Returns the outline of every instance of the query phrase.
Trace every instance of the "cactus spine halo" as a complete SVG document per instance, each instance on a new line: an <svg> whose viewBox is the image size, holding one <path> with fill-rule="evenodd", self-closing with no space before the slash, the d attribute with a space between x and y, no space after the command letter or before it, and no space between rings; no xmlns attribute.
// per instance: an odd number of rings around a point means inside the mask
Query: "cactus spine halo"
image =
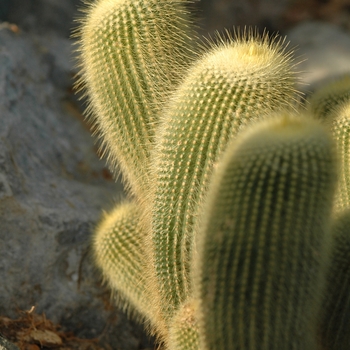
<svg viewBox="0 0 350 350"><path fill-rule="evenodd" d="M87 5L86 14L77 33L80 42L79 55L81 70L81 79L77 86L83 88L90 102L88 112L95 124L97 133L101 138L109 165L115 174L120 166L127 188L137 197L142 197L147 187L150 149L154 132L154 123L164 101L183 76L187 66L192 62L194 54L193 48L194 42L189 17L183 0L97 0Z"/></svg>
<svg viewBox="0 0 350 350"><path fill-rule="evenodd" d="M171 101L164 109L159 121L155 136L155 144L152 153L151 172L155 180L151 189L152 212L148 216L152 218L152 222L149 235L152 236L151 245L148 250L153 253L157 282L152 281L150 287L159 290L162 296L161 311L167 319L171 318L173 313L188 296L190 289L189 275L193 234L193 223L198 214L209 184L213 167L219 160L229 141L247 124L256 118L262 118L271 112L294 107L296 78L293 71L295 64L291 56L282 46L283 42L266 37L260 38L251 31L241 35L237 40L231 40L215 45L192 65L183 81L175 91Z"/></svg>
<svg viewBox="0 0 350 350"><path fill-rule="evenodd" d="M297 64L290 64L295 60L291 57L293 54L293 50L288 50L288 44L285 37L282 37L276 34L270 35L266 30L260 35L256 29L249 27L250 28L238 29L234 28L233 34L227 31L226 32L226 38L218 32L215 38L207 39L207 42L203 45L207 53L216 49L218 50L218 54L222 56L222 60L227 59L226 67L229 67L229 62L235 65L240 65L242 68L247 66L252 67L255 65L262 68L269 64L273 66L278 70L284 63L286 60L293 68ZM227 53L228 52L221 50L226 47L232 49L229 56ZM268 46L269 50L266 49Z"/></svg>

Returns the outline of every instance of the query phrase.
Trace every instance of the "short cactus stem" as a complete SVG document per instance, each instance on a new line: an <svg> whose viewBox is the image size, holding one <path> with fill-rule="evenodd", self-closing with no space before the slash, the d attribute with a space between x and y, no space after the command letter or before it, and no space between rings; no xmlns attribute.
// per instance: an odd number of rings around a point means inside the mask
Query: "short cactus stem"
<svg viewBox="0 0 350 350"><path fill-rule="evenodd" d="M255 125L231 144L216 172L200 222L201 234L197 236L196 253L193 257L194 299L200 300L198 311L200 335L206 350L236 350L251 349L270 350L275 349L316 350L316 318L324 280L322 276L328 251L330 218L332 207L333 190L335 181L333 147L329 136L322 127L312 120L285 115Z"/></svg>
<svg viewBox="0 0 350 350"><path fill-rule="evenodd" d="M182 304L178 311L176 313L173 318L170 326L169 337L169 350L200 350L201 348L199 342L199 333L198 326L196 318L196 305L198 302L192 299L190 299Z"/></svg>
<svg viewBox="0 0 350 350"><path fill-rule="evenodd" d="M145 269L147 265L143 248L144 235L139 226L140 218L140 212L138 206L132 202L125 202L117 206L110 212L105 215L96 229L93 242L93 251L96 264L101 270L104 278L112 289L117 291L116 300L118 305L136 318L146 321L155 332L159 331L161 327L157 319L155 311L151 307L150 297L145 287Z"/></svg>
<svg viewBox="0 0 350 350"><path fill-rule="evenodd" d="M164 110L155 137L151 171L155 178L153 190L152 228L154 259L158 284L152 287L159 289L163 298L161 309L166 318L171 318L172 314L189 295L190 287L189 279L194 220L198 215L210 181L213 168L226 148L227 143L247 124L256 118L261 117L272 111L290 107L296 99L295 83L296 79L293 72L293 62L290 56L282 47L281 42L265 37L259 38L250 32L213 48L189 70L187 77L175 92L169 105Z"/></svg>

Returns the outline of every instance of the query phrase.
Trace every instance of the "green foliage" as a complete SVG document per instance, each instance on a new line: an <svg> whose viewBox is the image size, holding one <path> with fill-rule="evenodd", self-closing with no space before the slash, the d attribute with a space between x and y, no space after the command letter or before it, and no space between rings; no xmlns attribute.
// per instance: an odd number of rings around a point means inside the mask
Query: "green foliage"
<svg viewBox="0 0 350 350"><path fill-rule="evenodd" d="M350 196L348 153L349 91L346 78L339 86L310 98L310 113L300 112L299 93L294 89L297 78L291 53L286 50L284 41L248 30L199 50L195 42L186 0L97 0L88 6L79 32L80 44L81 79L79 83L89 98L88 114L93 118L110 166L114 172L120 167L131 198L104 215L94 234L93 249L96 263L113 291L118 295L117 304L144 322L165 348L173 350L295 349L316 350L318 346L345 346L347 338L341 343L336 340L348 324L335 322L343 330L334 336L328 318L347 320L350 311L340 312L349 288L346 274L341 273L338 255L345 256L350 249L336 244L336 234L330 235L333 206L347 207ZM333 274L346 293L337 299L330 281ZM335 157L340 159L341 174L335 200L333 194L338 167ZM330 133L313 118L315 114L331 128ZM345 221L343 233L350 226Z"/></svg>

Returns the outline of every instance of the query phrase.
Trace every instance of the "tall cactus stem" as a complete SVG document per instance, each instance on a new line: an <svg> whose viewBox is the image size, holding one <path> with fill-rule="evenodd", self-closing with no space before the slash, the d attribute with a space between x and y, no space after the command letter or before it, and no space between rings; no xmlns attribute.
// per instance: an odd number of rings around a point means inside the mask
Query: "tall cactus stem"
<svg viewBox="0 0 350 350"><path fill-rule="evenodd" d="M321 342L327 350L347 350L350 346L350 292L349 294L350 286L350 210L348 209L337 216L332 226L332 242L331 251L330 268L327 274L327 282L321 309L321 326L319 332Z"/></svg>
<svg viewBox="0 0 350 350"><path fill-rule="evenodd" d="M271 111L291 107L296 99L294 65L292 58L282 45L283 40L271 39L266 36L260 38L251 31L247 31L233 39L215 46L191 67L185 80L175 92L169 105L164 111L159 123L155 139L151 172L154 176L152 220L152 245L149 249L155 252L153 257L155 266L157 281L152 281L150 287L158 289L163 297L161 311L168 319L189 294L190 288L189 280L191 248L193 236L193 223L198 214L211 177L212 170L231 139L252 119L263 116Z"/></svg>
<svg viewBox="0 0 350 350"><path fill-rule="evenodd" d="M142 197L147 187L149 159L151 145L154 134L154 125L160 108L170 92L177 85L193 56L190 22L184 0L98 0L88 5L86 15L77 34L79 38L79 57L81 68L81 79L78 84L84 89L89 100L88 114L92 116L99 136L100 134L109 165L114 173L119 166L128 188L135 196Z"/></svg>
<svg viewBox="0 0 350 350"><path fill-rule="evenodd" d="M157 318L156 310L152 309L151 297L146 289L145 270L147 268L146 255L143 249L144 234L140 228L140 211L138 205L133 202L125 202L118 205L110 212L105 214L95 231L93 242L93 251L96 264L101 270L104 278L113 291L116 291L115 296L116 301L119 306L137 319L143 320L149 325L151 332L163 337L165 332L162 325L162 321Z"/></svg>
<svg viewBox="0 0 350 350"><path fill-rule="evenodd" d="M196 253L193 257L194 298L200 301L198 316L201 339L206 350L241 350L250 349L271 350L275 349L316 350L316 315L324 280L322 274L327 258L327 249L329 241L329 225L335 180L333 147L330 138L321 126L308 118L293 118L289 114L255 125L230 146L216 172L200 222L200 230L196 242Z"/></svg>

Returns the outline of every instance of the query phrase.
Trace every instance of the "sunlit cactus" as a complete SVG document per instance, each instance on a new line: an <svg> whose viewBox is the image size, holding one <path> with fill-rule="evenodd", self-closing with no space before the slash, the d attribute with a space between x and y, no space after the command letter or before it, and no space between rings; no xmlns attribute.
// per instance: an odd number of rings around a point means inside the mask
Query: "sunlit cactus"
<svg viewBox="0 0 350 350"><path fill-rule="evenodd" d="M198 214L210 181L213 168L226 148L227 143L247 124L257 118L262 118L270 112L287 108L292 108L297 99L295 88L296 78L293 72L293 62L289 53L285 51L281 41L271 39L266 36L261 37L249 31L237 37L214 47L192 66L183 82L175 92L161 117L155 136L155 145L152 155L151 173L154 177L152 203L152 224L151 228L157 284L152 281L151 287L159 289L163 298L161 310L169 319L178 307L189 295L190 285L188 278L190 271L191 248L193 236L193 221Z"/></svg>
<svg viewBox="0 0 350 350"><path fill-rule="evenodd" d="M140 215L138 207L135 203L127 202L119 205L110 212L105 214L100 223L97 227L93 243L94 255L97 266L101 268L105 279L112 288L118 290L122 306L133 312L139 313L141 318L153 319L152 311L149 306L150 302L149 297L144 288L144 283L142 283L144 276L143 270L145 257L143 251L142 242L143 238L139 228L139 219Z"/></svg>
<svg viewBox="0 0 350 350"><path fill-rule="evenodd" d="M154 136L154 124L157 120L157 115L162 104L184 73L185 69L192 60L194 40L191 39L188 15L184 0L97 0L88 6L78 34L80 42L79 51L79 60L81 64L81 79L79 83L85 90L90 102L88 112L92 117L108 157L108 162L113 172L117 172L117 165L120 167L127 186L135 196L142 196L147 185L150 145Z"/></svg>
<svg viewBox="0 0 350 350"><path fill-rule="evenodd" d="M136 317L159 342L163 350L343 350L350 340L347 336L349 293L347 257L349 250L346 234L350 228L348 214L333 221L332 214L350 206L350 143L349 138L350 80L348 76L316 92L307 102L308 114L301 111L296 84L298 80L294 59L283 38L258 33L250 29L239 31L225 39L218 37L218 44L197 45L187 0L95 0L88 4L78 32L80 72L79 88L84 90L89 102L87 113L93 121L109 165L115 175L121 170L129 198L104 215L95 230L92 245L95 262L116 297L117 305Z"/></svg>
<svg viewBox="0 0 350 350"><path fill-rule="evenodd" d="M182 304L178 311L176 313L173 318L170 327L169 342L169 350L197 350L201 349L199 342L199 333L197 321L196 317L197 315L196 311L198 302L194 299L190 299Z"/></svg>

